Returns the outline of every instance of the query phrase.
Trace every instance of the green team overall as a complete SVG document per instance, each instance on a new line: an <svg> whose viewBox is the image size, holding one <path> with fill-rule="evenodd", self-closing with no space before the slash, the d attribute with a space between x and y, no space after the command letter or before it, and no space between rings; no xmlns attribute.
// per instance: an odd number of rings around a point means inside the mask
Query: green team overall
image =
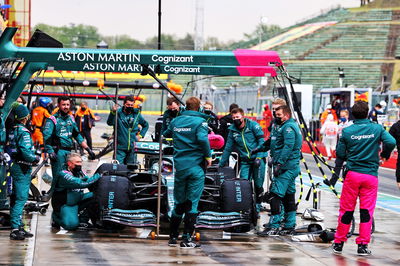
<svg viewBox="0 0 400 266"><path fill-rule="evenodd" d="M174 184L174 201L175 205L172 214L170 224L170 236L169 245L174 247L177 243L177 239L179 234L179 227L184 213L184 227L183 240L180 245L182 248L194 248L200 246L191 241L191 237L193 233L198 211L197 209L200 198L203 191L205 179L205 159L208 165L211 165L211 152L208 139L208 128L206 120L208 116L197 111L200 107L200 100L195 97L191 97L186 102L186 110L169 124L168 129L163 133L164 137L173 137L174 155L174 162L176 170Z"/></svg>
<svg viewBox="0 0 400 266"><path fill-rule="evenodd" d="M263 150L271 149L270 153L273 159L273 172L274 178L272 182L269 197L271 208L271 216L267 228L259 234L262 236L269 236L281 234L282 235L291 233L294 229L296 224L295 181L300 172L299 164L300 158L300 151L302 143L302 136L299 127L296 122L291 116L291 112L289 106L282 106L277 108L276 113L276 121L279 126L274 131L269 140L263 144ZM279 232L281 220L281 204L284 208L284 228Z"/></svg>
<svg viewBox="0 0 400 266"><path fill-rule="evenodd" d="M234 124L229 127L229 133L223 154L219 164L222 168L228 161L231 153L235 147L239 154L241 161L240 174L240 178L250 180L254 179L255 191L257 198L257 211L260 212L261 202L261 196L263 192L263 186L265 175L265 158L267 154L264 152L259 152L255 154L251 154L253 150L264 142L264 134L259 124L254 121L243 117L244 113L241 108L236 108L231 111Z"/></svg>
<svg viewBox="0 0 400 266"><path fill-rule="evenodd" d="M45 148L45 152L50 156L53 180L50 192L54 191L54 186L57 182L58 174L63 169L68 154L70 153L74 146L73 139L75 139L89 154L89 159L94 159L95 155L88 146L81 135L79 134L79 130L76 124L73 116L69 114L70 110L70 98L63 96L58 99L58 105L59 109L57 113L47 119L43 133Z"/></svg>
<svg viewBox="0 0 400 266"><path fill-rule="evenodd" d="M23 209L28 197L31 180L32 165L38 164L40 156L35 155L33 143L30 132L25 126L25 124L29 118L29 111L23 104L15 103L14 108L15 120L17 124L14 127L14 138L11 143L11 155L13 162L10 171L13 182L13 191L11 197L10 221L12 230L10 235L10 239L15 240L22 240L28 237L34 236L25 230L22 220Z"/></svg>
<svg viewBox="0 0 400 266"><path fill-rule="evenodd" d="M7 162L5 157L4 156L4 147L6 139L6 136L5 121L3 112L0 112L0 209L7 209L7 194L6 173L6 166ZM4 100L0 99L0 108L2 108L4 103Z"/></svg>
<svg viewBox="0 0 400 266"><path fill-rule="evenodd" d="M180 102L175 98L173 97L171 97L167 99L167 109L163 114L163 121L162 126L161 133L165 131L168 127L172 120L182 114L182 112L186 109L183 109L185 108L180 106Z"/></svg>
<svg viewBox="0 0 400 266"><path fill-rule="evenodd" d="M139 109L133 107L134 105L134 99L131 95L124 98L124 106L117 110L117 105L114 106L108 117L107 122L109 126L115 126L115 122L116 112L118 112L117 131L117 150L116 159L119 163L126 164L131 163L135 163L134 145L137 139L138 132L140 138L144 137L149 127L148 123L142 116ZM140 124L141 130L139 127Z"/></svg>
<svg viewBox="0 0 400 266"><path fill-rule="evenodd" d="M61 171L58 176L59 176L52 198L52 205L53 209L52 218L52 226L57 227L61 226L67 230L74 230L81 224L88 225L89 216L94 223L96 216L93 199L93 192L84 193L83 189L93 185L101 176L100 174L96 174L91 177L84 175L81 168L82 164L82 160L80 155L76 153L70 153L68 156L66 170Z"/></svg>

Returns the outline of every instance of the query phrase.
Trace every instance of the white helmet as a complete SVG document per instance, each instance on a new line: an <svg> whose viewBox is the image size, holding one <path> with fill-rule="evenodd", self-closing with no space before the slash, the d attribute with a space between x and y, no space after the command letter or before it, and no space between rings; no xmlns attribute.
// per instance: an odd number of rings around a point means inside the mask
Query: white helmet
<svg viewBox="0 0 400 266"><path fill-rule="evenodd" d="M383 100L381 101L379 102L381 103L379 103L383 108L387 106L387 103Z"/></svg>

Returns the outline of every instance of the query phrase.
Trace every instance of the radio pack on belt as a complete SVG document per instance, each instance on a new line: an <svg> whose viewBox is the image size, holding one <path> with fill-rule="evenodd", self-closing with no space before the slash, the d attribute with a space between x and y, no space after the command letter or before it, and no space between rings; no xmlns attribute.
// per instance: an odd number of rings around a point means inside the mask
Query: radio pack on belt
<svg viewBox="0 0 400 266"><path fill-rule="evenodd" d="M131 187L129 179L127 177L114 175L103 175L97 183L95 194L95 198L100 210L109 209L129 209Z"/></svg>
<svg viewBox="0 0 400 266"><path fill-rule="evenodd" d="M246 212L251 213L253 208L253 201L252 186L250 180L240 179L228 179L223 182L221 186L221 212Z"/></svg>

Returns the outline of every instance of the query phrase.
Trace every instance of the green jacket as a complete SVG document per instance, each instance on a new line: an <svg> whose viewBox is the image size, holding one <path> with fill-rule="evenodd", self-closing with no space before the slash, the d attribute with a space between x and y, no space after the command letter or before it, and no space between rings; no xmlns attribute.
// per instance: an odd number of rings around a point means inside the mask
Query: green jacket
<svg viewBox="0 0 400 266"><path fill-rule="evenodd" d="M10 143L12 156L13 160L18 161L24 161L30 163L31 163L36 159L33 143L30 132L29 131L23 124L19 123L14 127L14 137Z"/></svg>
<svg viewBox="0 0 400 266"><path fill-rule="evenodd" d="M205 158L211 157L211 152L208 137L208 126L206 120L208 116L202 113L195 111L186 110L178 117L172 120L167 129L163 134L166 137L173 137L174 155L174 159L175 169L178 171L190 168L194 166L203 166Z"/></svg>
<svg viewBox="0 0 400 266"><path fill-rule="evenodd" d="M172 117L172 114L170 110L169 109L164 112L163 117L162 129L161 132L164 132L168 127L172 120L177 117L180 116L185 109L185 108L181 106L180 108L179 106L179 110L176 116L174 117Z"/></svg>
<svg viewBox="0 0 400 266"><path fill-rule="evenodd" d="M383 144L383 149L380 156L388 159L396 144L395 140L382 126L367 119L356 119L352 125L343 129L341 138L340 138L336 153L337 157L347 161L347 168L352 171L371 175L378 176L378 171L380 158L379 155L381 141Z"/></svg>
<svg viewBox="0 0 400 266"><path fill-rule="evenodd" d="M138 132L143 137L144 137L149 127L148 123L142 116L139 110L135 108L134 113L128 114L123 111L123 106L117 110L118 114L117 133L117 148L121 150L130 150L134 148L134 144L136 140L136 136ZM106 123L110 126L115 126L115 112L111 111L109 115ZM143 128L139 131L139 125Z"/></svg>
<svg viewBox="0 0 400 266"><path fill-rule="evenodd" d="M231 153L235 147L239 154L239 157L244 161L251 161L257 158L263 158L268 155L264 152L260 152L256 154L251 155L251 151L256 148L264 142L264 134L260 125L256 122L249 119L245 118L245 127L242 129L238 129L234 124L230 125L229 130L228 136L224 151L222 157L220 161L220 166L224 166L228 161Z"/></svg>
<svg viewBox="0 0 400 266"><path fill-rule="evenodd" d="M270 154L273 159L274 164L281 164L283 169L292 169L299 165L301 148L302 146L302 135L299 127L296 121L292 117L281 125L274 128L271 133L271 141L270 148L271 146Z"/></svg>
<svg viewBox="0 0 400 266"><path fill-rule="evenodd" d="M43 135L45 146L45 152L50 153L54 152L54 147L63 149L61 148L69 149L73 148L73 138L80 144L84 141L83 137L80 135L79 130L72 115L68 115L64 116L59 112L50 117L46 119Z"/></svg>
<svg viewBox="0 0 400 266"><path fill-rule="evenodd" d="M64 171L60 171L58 180L55 189L55 193L59 192L66 191L66 198L63 199L66 201L61 204L66 204L72 206L78 204L81 198L84 193L83 188L87 188L96 182L101 178L101 174L96 174L90 177L82 174L81 177L74 176L73 173L67 170L62 170Z"/></svg>

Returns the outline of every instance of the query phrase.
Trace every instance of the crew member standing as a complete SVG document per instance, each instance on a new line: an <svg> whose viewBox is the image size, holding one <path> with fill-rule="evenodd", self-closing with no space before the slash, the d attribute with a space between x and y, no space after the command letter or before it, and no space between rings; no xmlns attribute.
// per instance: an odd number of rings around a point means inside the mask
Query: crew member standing
<svg viewBox="0 0 400 266"><path fill-rule="evenodd" d="M195 97L191 97L186 102L186 110L178 117L171 121L167 130L163 133L164 137L173 137L174 155L174 162L176 171L174 185L174 200L175 204L170 221L170 234L169 245L173 246L177 245L177 239L179 235L179 227L184 214L184 231L180 245L183 248L193 248L201 246L191 241L198 211L197 208L204 187L205 175L204 163L207 162L207 166L211 166L211 152L208 137L208 126L206 121L208 116L198 111L201 103L199 99Z"/></svg>
<svg viewBox="0 0 400 266"><path fill-rule="evenodd" d="M166 130L173 119L177 117L184 111L184 107L182 107L181 108L180 103L175 97L171 97L167 99L167 109L163 114L163 120L162 125L161 134Z"/></svg>
<svg viewBox="0 0 400 266"><path fill-rule="evenodd" d="M345 161L337 157L335 161L335 165L334 172L329 180L328 179L324 179L324 183L329 186L331 185L334 187L336 183L340 176L344 162ZM338 126L338 139L340 139L341 138L343 129L353 124L353 122L349 120L349 114L348 110L343 110L341 111L340 112L340 122Z"/></svg>
<svg viewBox="0 0 400 266"><path fill-rule="evenodd" d="M26 124L29 119L29 111L26 106L15 102L14 112L16 124L14 127L14 137L11 143L11 156L14 162L11 167L10 171L13 182L13 191L10 200L10 216L11 228L10 239L15 240L23 240L27 237L32 237L33 235L25 230L22 220L23 210L28 197L31 180L32 165L36 165L41 158L35 154L31 135L29 131L26 127Z"/></svg>
<svg viewBox="0 0 400 266"><path fill-rule="evenodd" d="M203 107L204 109L204 113L210 116L207 121L209 129L211 129L211 131L217 134L218 132L219 125L219 121L217 116L213 111L213 105L210 101L206 101Z"/></svg>
<svg viewBox="0 0 400 266"><path fill-rule="evenodd" d="M82 136L86 139L87 145L88 145L91 150L92 148L92 143L91 130L95 125L95 117L91 109L88 107L87 102L81 102L80 107L75 114L75 121Z"/></svg>
<svg viewBox="0 0 400 266"><path fill-rule="evenodd" d="M239 106L237 104L233 103L229 106L229 114L226 115L221 118L219 122L219 127L218 134L222 136L224 138L225 144L226 145L229 132L229 128L233 123L233 121L231 111L234 109L239 108Z"/></svg>
<svg viewBox="0 0 400 266"><path fill-rule="evenodd" d="M224 167L228 162L231 153L235 148L239 154L241 162L240 174L240 178L250 180L254 179L255 191L257 198L257 211L259 212L261 208L261 196L263 192L263 186L265 175L265 158L267 154L263 152L260 152L256 154L252 154L251 151L264 143L264 134L260 125L256 122L244 117L244 111L240 108L236 108L231 111L233 123L229 128L229 132L224 151L219 164L219 167Z"/></svg>
<svg viewBox="0 0 400 266"><path fill-rule="evenodd" d="M58 175L66 162L67 156L70 153L74 146L73 139L75 139L81 147L87 151L89 155L89 159L94 159L95 155L79 133L79 131L73 117L70 113L70 106L71 102L69 97L65 96L58 97L58 111L54 115L49 117L46 121L43 133L45 145L45 152L48 154L51 161L52 175L53 179L50 191L52 193L57 182Z"/></svg>
<svg viewBox="0 0 400 266"><path fill-rule="evenodd" d="M136 138L140 139L144 137L149 127L148 123L142 116L139 110L134 108L135 101L132 96L128 96L124 98L123 107L118 109L118 105L114 105L111 111L107 120L107 125L115 127L115 122L116 112L118 112L117 127L117 150L116 159L119 163L126 164L131 163L135 163L134 144L136 142ZM138 127L141 126L141 129Z"/></svg>
<svg viewBox="0 0 400 266"><path fill-rule="evenodd" d="M291 109L285 105L278 107L275 111L275 122L278 127L274 129L270 139L264 143L261 149L266 150L271 149L270 153L273 160L273 172L274 178L271 184L269 197L271 209L271 214L269 222L265 230L258 235L263 236L271 236L291 234L296 226L296 209L295 192L296 194L295 180L300 172L299 162L300 160L300 152L302 144L302 137L300 129L296 122L292 117ZM281 208L282 204L284 209L284 226L280 231L281 217Z"/></svg>
<svg viewBox="0 0 400 266"><path fill-rule="evenodd" d="M47 108L51 103L51 99L47 97L41 97L39 100L39 106L33 109L32 114L31 122L33 127L34 132L33 130L32 138L33 142L36 147L40 147L40 149L44 149L44 141L42 132L46 119L50 117L51 116Z"/></svg>
<svg viewBox="0 0 400 266"><path fill-rule="evenodd" d="M348 171L345 178L340 199L340 205L337 229L335 235L335 239L332 248L334 253L341 253L350 228L357 199L359 197L360 213L359 236L355 239L358 246L357 255L370 255L371 251L367 248L370 240L372 221L377 198L378 180L379 156L384 161L390 157L391 151L395 148L396 141L382 126L367 119L368 115L368 103L361 101L357 101L352 108L352 114L355 119L353 125L343 129L342 134L337 149L337 157L346 160ZM381 142L383 145L383 151L379 154Z"/></svg>

